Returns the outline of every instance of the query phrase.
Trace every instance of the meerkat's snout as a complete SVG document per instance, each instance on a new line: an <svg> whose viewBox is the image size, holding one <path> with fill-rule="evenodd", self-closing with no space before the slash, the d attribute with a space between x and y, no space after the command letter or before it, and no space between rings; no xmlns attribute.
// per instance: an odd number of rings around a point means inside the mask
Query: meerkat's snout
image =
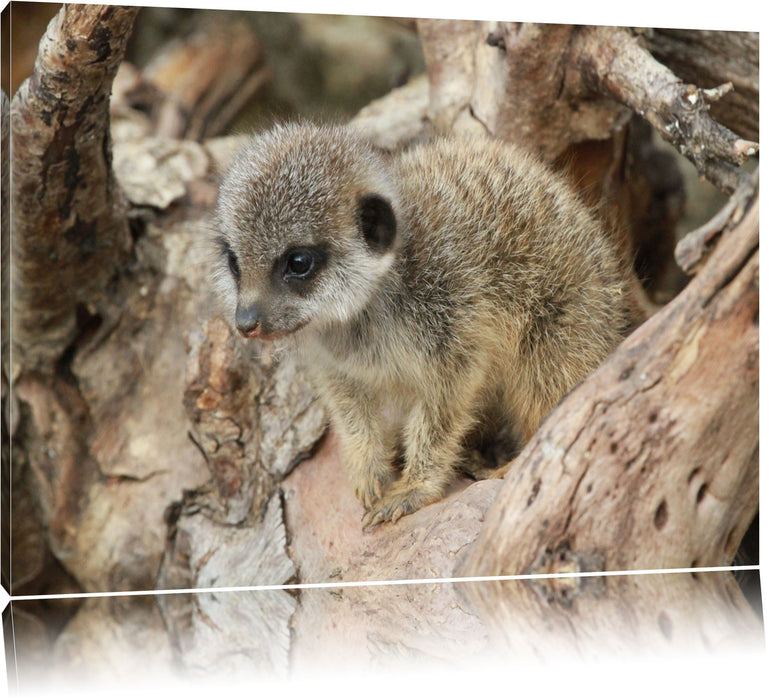
<svg viewBox="0 0 776 700"><path fill-rule="evenodd" d="M260 332L260 313L257 305L244 305L238 304L235 314L235 324L238 331L245 337L256 337Z"/></svg>

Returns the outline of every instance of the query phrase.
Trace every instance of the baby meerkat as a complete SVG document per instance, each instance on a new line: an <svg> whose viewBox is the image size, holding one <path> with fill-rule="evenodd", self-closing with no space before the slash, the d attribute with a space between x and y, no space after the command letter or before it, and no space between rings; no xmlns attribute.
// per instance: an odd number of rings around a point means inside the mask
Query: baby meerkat
<svg viewBox="0 0 776 700"><path fill-rule="evenodd" d="M544 416L620 342L630 322L631 280L611 238L567 184L522 147L492 140L438 139L389 157L345 127L304 124L283 125L256 136L234 162L221 187L217 209L220 258L218 285L235 312L235 326L245 336L272 340L294 333L292 345L308 367L344 450L344 460L357 496L366 508L366 526L397 519L439 499L457 471L471 458L470 437L504 422L516 440L530 438Z"/></svg>

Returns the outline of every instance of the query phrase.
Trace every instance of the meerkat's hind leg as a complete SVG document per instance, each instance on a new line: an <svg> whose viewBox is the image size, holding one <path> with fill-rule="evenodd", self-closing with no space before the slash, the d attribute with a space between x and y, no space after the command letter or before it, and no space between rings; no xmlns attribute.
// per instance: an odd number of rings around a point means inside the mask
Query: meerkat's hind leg
<svg viewBox="0 0 776 700"><path fill-rule="evenodd" d="M500 477L507 471L510 464L519 453L522 446L522 434L504 415L497 418L491 417L468 435L464 443L464 448L458 469L463 474L477 480L481 480Z"/></svg>

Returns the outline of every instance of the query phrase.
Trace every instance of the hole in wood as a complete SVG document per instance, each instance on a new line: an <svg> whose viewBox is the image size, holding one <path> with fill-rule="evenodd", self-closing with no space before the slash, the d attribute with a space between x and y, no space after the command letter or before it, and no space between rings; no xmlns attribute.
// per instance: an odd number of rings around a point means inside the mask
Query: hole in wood
<svg viewBox="0 0 776 700"><path fill-rule="evenodd" d="M618 447L618 443L616 442L612 442L610 446L610 452L613 454L617 452Z"/></svg>
<svg viewBox="0 0 776 700"><path fill-rule="evenodd" d="M668 519L668 513L667 504L665 500L663 500L656 509L654 517L654 524L657 530L662 530L664 527Z"/></svg>
<svg viewBox="0 0 776 700"><path fill-rule="evenodd" d="M531 506L539 492L541 487L541 478L532 485L531 493L527 501L526 506L527 507Z"/></svg>
<svg viewBox="0 0 776 700"><path fill-rule="evenodd" d="M700 471L702 467L698 466L693 469L689 475L687 480L689 484Z"/></svg>
<svg viewBox="0 0 776 700"><path fill-rule="evenodd" d="M708 487L706 483L704 482L699 489L696 496L696 505L702 501L706 494Z"/></svg>

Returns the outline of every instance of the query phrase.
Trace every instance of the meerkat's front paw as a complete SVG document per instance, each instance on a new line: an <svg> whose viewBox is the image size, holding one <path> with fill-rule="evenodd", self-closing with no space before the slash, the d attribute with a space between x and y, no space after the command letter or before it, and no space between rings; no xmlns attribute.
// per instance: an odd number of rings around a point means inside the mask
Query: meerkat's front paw
<svg viewBox="0 0 776 700"><path fill-rule="evenodd" d="M365 531L371 530L382 522L396 522L399 518L412 513L424 506L437 500L439 496L436 492L430 490L422 484L410 486L400 480L391 487L385 495L368 508L362 519L363 527Z"/></svg>
<svg viewBox="0 0 776 700"><path fill-rule="evenodd" d="M355 492L356 496L363 505L367 508L371 508L378 500L382 498L386 486L394 476L391 467L387 465L384 467L379 467L365 468L357 471L351 470L351 479Z"/></svg>

